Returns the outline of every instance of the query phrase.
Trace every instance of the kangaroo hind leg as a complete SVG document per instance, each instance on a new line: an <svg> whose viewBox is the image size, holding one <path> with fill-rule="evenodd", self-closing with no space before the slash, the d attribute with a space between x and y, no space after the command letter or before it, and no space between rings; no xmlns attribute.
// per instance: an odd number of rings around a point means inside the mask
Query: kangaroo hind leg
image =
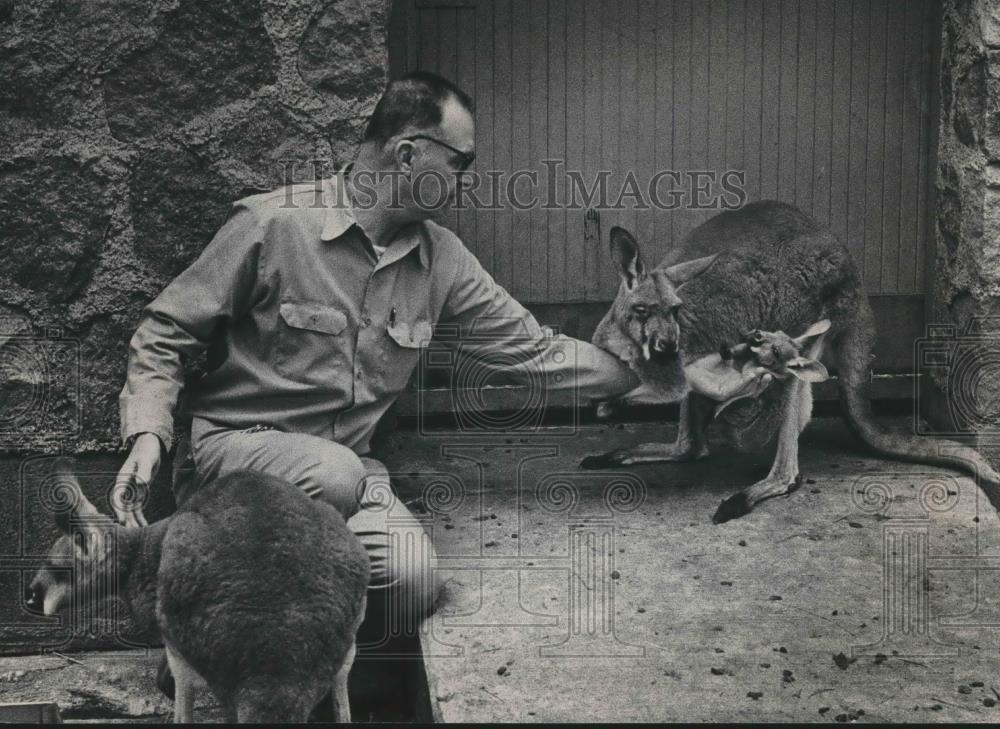
<svg viewBox="0 0 1000 729"><path fill-rule="evenodd" d="M683 462L704 458L709 454L706 435L706 430L714 408L714 402L697 394L689 394L681 403L677 437L674 443L663 443L657 442L641 444L627 449L620 449L602 454L584 457L579 466L585 469L595 469L654 462Z"/></svg>
<svg viewBox="0 0 1000 729"><path fill-rule="evenodd" d="M767 477L722 501L712 519L717 524L745 515L759 502L772 497L790 493L797 489L800 483L798 460L798 437L811 418L812 396L810 383L797 379L792 379L786 388L782 401L782 419L774 462ZM808 356L817 360L821 356L824 336L822 336L811 346Z"/></svg>

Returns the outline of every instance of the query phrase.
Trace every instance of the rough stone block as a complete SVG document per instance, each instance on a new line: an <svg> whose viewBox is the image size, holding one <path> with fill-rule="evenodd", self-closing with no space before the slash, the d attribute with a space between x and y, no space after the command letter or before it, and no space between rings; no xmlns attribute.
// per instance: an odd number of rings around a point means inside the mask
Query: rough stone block
<svg viewBox="0 0 1000 729"><path fill-rule="evenodd" d="M1000 161L1000 51L991 51L988 56L985 94L984 125L984 149L990 162Z"/></svg>
<svg viewBox="0 0 1000 729"><path fill-rule="evenodd" d="M232 202L240 195L237 190L196 155L181 149L169 147L155 150L143 158L135 170L130 191L129 203L136 235L134 249L137 256L164 283L188 266L196 257L226 219Z"/></svg>
<svg viewBox="0 0 1000 729"><path fill-rule="evenodd" d="M980 26L985 45L991 48L1000 48L1000 5L993 1L989 0L985 0L981 5Z"/></svg>
<svg viewBox="0 0 1000 729"><path fill-rule="evenodd" d="M313 180L312 159L328 172L350 159L387 76L386 19L388 0L0 0L0 225L5 254L0 269L0 452L59 447L71 452L118 451L119 443L117 398L125 376L128 343L144 305L195 258L225 220L234 199L284 183L283 164L299 163L292 180Z"/></svg>
<svg viewBox="0 0 1000 729"><path fill-rule="evenodd" d="M365 2L361 0L340 0L327 3L311 22L299 49L298 68L304 80L319 93L341 99L363 99L379 92L385 81L385 62L384 29L386 21L385 3Z"/></svg>
<svg viewBox="0 0 1000 729"><path fill-rule="evenodd" d="M111 181L108 171L88 160L59 155L41 158L25 158L0 162L0 216L4 221L5 254L0 261L0 280L8 289L12 285L46 294L53 301L64 301L76 295L89 279L97 262L114 203L109 194Z"/></svg>
<svg viewBox="0 0 1000 729"><path fill-rule="evenodd" d="M163 130L179 126L200 114L251 94L264 85L275 83L277 76L278 58L264 27L258 0L216 0L210 3L193 0L182 0L177 10L168 14L163 31L151 47L138 50L125 58L120 67L106 77L104 83L109 126L117 139L128 140L162 134Z"/></svg>
<svg viewBox="0 0 1000 729"><path fill-rule="evenodd" d="M83 100L91 91L91 85L79 68L75 66L74 59L58 46L39 39L18 35L0 45L0 111L0 122L8 133L19 127L30 129L49 129L73 124L79 121Z"/></svg>

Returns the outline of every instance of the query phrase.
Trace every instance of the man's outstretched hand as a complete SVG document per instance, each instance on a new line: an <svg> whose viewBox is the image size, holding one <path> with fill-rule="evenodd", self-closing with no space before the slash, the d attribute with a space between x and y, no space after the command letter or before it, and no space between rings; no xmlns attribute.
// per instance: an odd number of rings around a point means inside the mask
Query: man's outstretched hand
<svg viewBox="0 0 1000 729"><path fill-rule="evenodd" d="M775 379L774 373L766 368L749 363L741 369L735 368L716 353L697 360L684 367L684 376L692 391L721 403L717 412L739 399L759 397ZM609 418L618 405L658 405L676 402L676 399L666 398L654 387L645 382L621 397L597 403L597 419Z"/></svg>
<svg viewBox="0 0 1000 729"><path fill-rule="evenodd" d="M142 507L148 496L150 486L160 466L162 450L162 444L158 436L150 432L144 432L137 437L126 460L117 475L111 499L111 504L117 521L126 527L135 528L149 525L142 511Z"/></svg>
<svg viewBox="0 0 1000 729"><path fill-rule="evenodd" d="M710 354L684 367L685 377L693 390L712 399L727 405L732 401L748 397L756 397L763 393L774 379L774 374L766 368L750 364L741 369L737 369L722 359L719 354Z"/></svg>

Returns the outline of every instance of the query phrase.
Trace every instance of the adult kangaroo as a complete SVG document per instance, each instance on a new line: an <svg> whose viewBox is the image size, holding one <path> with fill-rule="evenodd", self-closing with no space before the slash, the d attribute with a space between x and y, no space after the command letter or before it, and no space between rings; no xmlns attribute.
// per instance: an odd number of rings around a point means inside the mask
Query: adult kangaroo
<svg viewBox="0 0 1000 729"><path fill-rule="evenodd" d="M829 231L801 210L783 202L767 200L722 213L697 227L653 270L646 269L633 236L618 226L611 231L611 254L622 280L617 297L594 333L593 342L631 364L647 388L656 389L665 400L682 398L677 442L645 444L583 459L582 468L598 468L661 461L684 461L707 456L706 428L717 414L732 442L741 451L776 446L775 460L767 477L721 502L712 520L718 523L743 515L764 499L793 491L799 482L798 437L810 418L812 403L810 377L779 377L758 396L737 401L718 413L717 402L705 386L692 389L691 364L743 340L752 329L790 333L808 361L818 361L825 353L836 368L843 412L850 428L874 453L893 459L951 467L973 474L984 485L1000 485L1000 476L975 450L949 441L888 432L875 425L868 392L869 370L875 334L873 315L860 276L846 247Z"/></svg>

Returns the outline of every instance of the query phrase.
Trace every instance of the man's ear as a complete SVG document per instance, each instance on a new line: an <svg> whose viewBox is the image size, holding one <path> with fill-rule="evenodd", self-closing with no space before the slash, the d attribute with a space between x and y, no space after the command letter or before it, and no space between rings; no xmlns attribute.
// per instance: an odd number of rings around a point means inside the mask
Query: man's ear
<svg viewBox="0 0 1000 729"><path fill-rule="evenodd" d="M610 249L611 255L620 276L628 289L632 289L638 279L645 275L645 268L640 257L638 244L634 237L627 231L621 227L615 226L610 230Z"/></svg>
<svg viewBox="0 0 1000 729"><path fill-rule="evenodd" d="M416 148L412 141L405 139L401 139L396 142L393 150L394 158L398 169L408 175L412 170L414 158L414 153Z"/></svg>
<svg viewBox="0 0 1000 729"><path fill-rule="evenodd" d="M797 378L806 382L813 383L823 382L829 379L829 374L825 366L821 363L815 360L803 357L796 357L786 363L787 371Z"/></svg>
<svg viewBox="0 0 1000 729"><path fill-rule="evenodd" d="M713 263L719 254L713 255L676 264L666 269L664 273L675 287L687 282L695 278L705 272Z"/></svg>
<svg viewBox="0 0 1000 729"><path fill-rule="evenodd" d="M801 351L806 347L811 344L813 339L827 332L831 326L831 322L827 318L813 324L802 334L798 337L794 338L793 340L797 348Z"/></svg>

